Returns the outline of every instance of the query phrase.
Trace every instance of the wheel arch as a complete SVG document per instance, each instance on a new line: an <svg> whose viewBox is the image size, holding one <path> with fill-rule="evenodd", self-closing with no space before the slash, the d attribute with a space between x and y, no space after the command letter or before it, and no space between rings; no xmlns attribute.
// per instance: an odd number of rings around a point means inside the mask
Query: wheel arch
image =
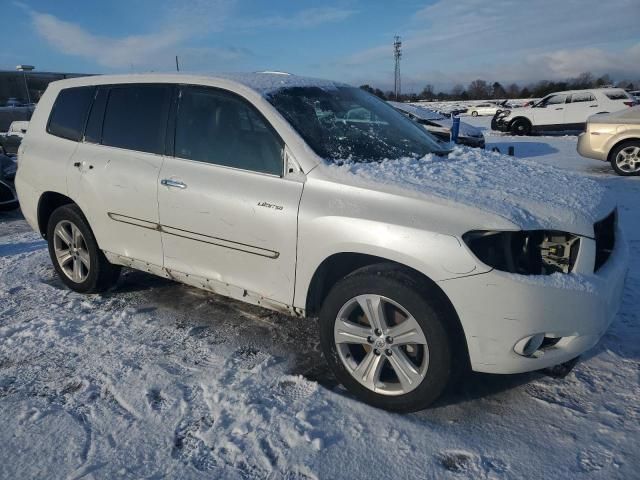
<svg viewBox="0 0 640 480"><path fill-rule="evenodd" d="M39 231L42 237L46 239L48 222L51 215L56 209L64 205L72 204L76 204L72 199L65 195L54 191L47 191L42 193L38 200L37 211L37 218Z"/></svg>
<svg viewBox="0 0 640 480"><path fill-rule="evenodd" d="M469 363L470 359L466 337L462 324L455 308L449 298L439 285L425 274L402 263L379 256L354 252L335 253L324 259L314 272L307 292L305 306L305 314L309 317L317 315L324 300L333 286L341 279L361 269L378 265L387 267L391 266L404 270L419 281L424 283L429 289L437 295L437 300L447 311L447 318L451 319L450 326L456 347Z"/></svg>
<svg viewBox="0 0 640 480"><path fill-rule="evenodd" d="M530 126L533 127L533 123L530 118L526 117L527 116L518 115L510 120L508 125L510 130L514 122L518 120L523 120L529 123Z"/></svg>
<svg viewBox="0 0 640 480"><path fill-rule="evenodd" d="M612 161L613 157L612 157L614 150L623 144L628 142L632 142L634 141L639 143L640 145L640 136L630 136L625 138L617 140L614 144L611 145L608 151L607 157L607 161L610 162Z"/></svg>

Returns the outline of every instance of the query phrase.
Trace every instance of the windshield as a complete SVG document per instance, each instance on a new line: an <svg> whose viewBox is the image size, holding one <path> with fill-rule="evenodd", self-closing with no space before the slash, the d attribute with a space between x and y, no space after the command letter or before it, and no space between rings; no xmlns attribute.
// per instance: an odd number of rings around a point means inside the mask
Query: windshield
<svg viewBox="0 0 640 480"><path fill-rule="evenodd" d="M268 100L289 122L315 152L319 156L331 162L344 161L365 162L406 157L421 157L429 153L441 153L446 150L434 137L383 101L358 88L350 87L339 87L331 89L322 89L318 87L293 87L280 90L268 96Z"/></svg>

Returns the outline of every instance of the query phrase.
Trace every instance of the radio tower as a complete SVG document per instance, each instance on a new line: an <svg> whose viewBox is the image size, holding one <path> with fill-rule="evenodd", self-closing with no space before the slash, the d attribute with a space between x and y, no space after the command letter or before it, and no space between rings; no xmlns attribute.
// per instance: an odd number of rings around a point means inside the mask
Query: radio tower
<svg viewBox="0 0 640 480"><path fill-rule="evenodd" d="M396 102L399 99L401 92L400 60L402 56L401 48L402 44L399 36L396 35L394 38L393 48L394 47L395 69L394 90Z"/></svg>

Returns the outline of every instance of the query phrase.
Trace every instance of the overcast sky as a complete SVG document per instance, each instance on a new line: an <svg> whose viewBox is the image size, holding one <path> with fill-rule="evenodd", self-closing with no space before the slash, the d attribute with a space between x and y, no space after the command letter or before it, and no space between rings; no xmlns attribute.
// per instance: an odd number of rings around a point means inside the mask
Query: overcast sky
<svg viewBox="0 0 640 480"><path fill-rule="evenodd" d="M479 78L491 81L529 83L543 78L562 79L590 71L597 75L607 73L618 79L640 79L640 0L484 0L380 1L348 0L322 3L304 0L119 0L101 1L43 0L5 1L2 14L3 43L0 52L0 69L13 69L18 63L34 64L38 70L85 72L169 71L175 68L175 55L179 55L184 71L233 71L276 70L341 80L356 84L369 83L387 90L393 83L393 35L400 34L404 44L402 64L403 91L420 90L427 82L444 89Z"/></svg>

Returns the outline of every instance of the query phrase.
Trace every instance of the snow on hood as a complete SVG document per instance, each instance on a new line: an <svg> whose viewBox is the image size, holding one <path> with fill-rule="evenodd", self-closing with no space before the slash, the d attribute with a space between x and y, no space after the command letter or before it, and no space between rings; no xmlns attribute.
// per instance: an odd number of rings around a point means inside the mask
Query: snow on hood
<svg viewBox="0 0 640 480"><path fill-rule="evenodd" d="M407 196L427 198L432 201L461 204L468 207L475 208L501 216L522 229L551 229L589 236L593 236L593 224L611 212L616 205L606 196L606 190L594 181L574 173L493 152L488 152L468 147L456 146L447 158L430 154L420 159L405 158L380 162L360 163L326 164L319 167L327 177L339 182Z"/></svg>
<svg viewBox="0 0 640 480"><path fill-rule="evenodd" d="M469 124L461 121L459 127L459 136L470 137L482 137L483 135L480 129ZM453 120L450 118L443 118L445 119L434 121L441 126L450 129L452 128Z"/></svg>
<svg viewBox="0 0 640 480"><path fill-rule="evenodd" d="M444 114L437 112L433 110L412 104L391 101L387 101L390 105L399 110L412 114L418 118L424 120L442 120L446 118Z"/></svg>
<svg viewBox="0 0 640 480"><path fill-rule="evenodd" d="M440 126L451 130L453 122L452 118L448 117L441 113L418 105L389 101L388 102L390 105L399 110L409 113L422 120L427 120ZM480 129L469 124L461 121L459 128L459 135L466 137L483 137L482 132Z"/></svg>

